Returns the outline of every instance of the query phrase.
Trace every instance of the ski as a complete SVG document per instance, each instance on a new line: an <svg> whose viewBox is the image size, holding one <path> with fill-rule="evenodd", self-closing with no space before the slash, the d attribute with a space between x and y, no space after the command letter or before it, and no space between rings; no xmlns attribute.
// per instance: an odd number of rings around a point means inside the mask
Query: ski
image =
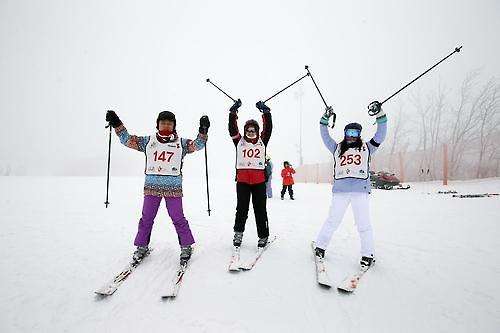
<svg viewBox="0 0 500 333"><path fill-rule="evenodd" d="M234 246L233 248L233 252L231 258L228 268L228 271L231 272L239 271L240 265L240 247L238 246Z"/></svg>
<svg viewBox="0 0 500 333"><path fill-rule="evenodd" d="M315 250L316 246L314 240L311 244L314 258L315 262L316 272L316 278L318 285L324 288L328 289L332 287L332 285L328 276L326 270L323 259L316 256Z"/></svg>
<svg viewBox="0 0 500 333"><path fill-rule="evenodd" d="M172 279L172 283L167 291L162 296L163 299L174 299L177 295L181 285L183 281L184 276L188 266L188 262L183 265L179 265L179 267L175 274L174 278Z"/></svg>
<svg viewBox="0 0 500 333"><path fill-rule="evenodd" d="M252 260L250 261L245 265L241 265L238 269L245 271L251 270L256 264L262 255L276 239L276 236L273 236L273 237L269 239L265 247L258 248L256 253Z"/></svg>
<svg viewBox="0 0 500 333"><path fill-rule="evenodd" d="M369 270L369 267L364 268L360 267L359 271L343 280L343 282L338 286L337 287L338 291L345 293L351 293L355 291L358 286L359 283L364 274Z"/></svg>
<svg viewBox="0 0 500 333"><path fill-rule="evenodd" d="M482 194L456 194L452 195L452 197L461 198L474 198L491 197L500 195L499 193L484 193Z"/></svg>
<svg viewBox="0 0 500 333"><path fill-rule="evenodd" d="M96 289L95 294L103 296L109 296L113 294L118 288L131 274L142 262L145 258L149 256L152 250L151 247L144 257L139 261L133 260L127 264L128 265L110 281L97 290Z"/></svg>

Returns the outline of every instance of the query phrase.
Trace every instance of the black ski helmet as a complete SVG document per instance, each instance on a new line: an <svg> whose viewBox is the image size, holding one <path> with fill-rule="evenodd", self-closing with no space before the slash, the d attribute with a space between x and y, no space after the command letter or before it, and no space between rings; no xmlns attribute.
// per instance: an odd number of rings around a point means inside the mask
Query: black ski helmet
<svg viewBox="0 0 500 333"><path fill-rule="evenodd" d="M346 125L344 129L344 133L347 129L356 129L360 131L360 134L362 130L362 126L358 123L350 123Z"/></svg>
<svg viewBox="0 0 500 333"><path fill-rule="evenodd" d="M170 121L174 123L174 131L176 127L176 121L174 113L173 113L169 111L163 111L159 113L157 120L157 125L156 127L158 131L159 129L159 122L163 120L165 120Z"/></svg>
<svg viewBox="0 0 500 333"><path fill-rule="evenodd" d="M350 123L346 125L344 129L344 137L346 136L345 133L348 129L354 129L359 131L359 139L361 136L362 126L358 123Z"/></svg>

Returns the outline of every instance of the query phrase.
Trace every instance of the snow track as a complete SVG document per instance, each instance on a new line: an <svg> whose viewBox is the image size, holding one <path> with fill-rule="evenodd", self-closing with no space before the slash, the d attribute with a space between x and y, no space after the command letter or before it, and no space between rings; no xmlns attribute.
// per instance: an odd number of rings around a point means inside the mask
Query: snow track
<svg viewBox="0 0 500 333"><path fill-rule="evenodd" d="M500 247L499 209L500 198L461 199L435 193L439 190L454 189L461 193L499 192L500 179L456 182L445 188L436 183L413 184L408 191L374 191L371 198L371 213L378 261L352 295L342 295L333 288L324 291L316 285L310 246L326 216L330 199L330 185L301 184L295 185L296 201L274 199L268 200L270 233L279 235L279 241L267 250L255 270L230 275L226 269L231 248L235 201L234 185L231 181L211 181L212 217L206 217L204 193L198 190L199 184L185 182L184 209L198 244L179 296L172 302L162 302L160 296L178 265L179 253L175 231L162 203L153 231L152 245L155 249L148 258L110 298L98 299L92 292L125 265L134 250L133 243L142 202L141 198L142 178L114 178L109 208L105 209L103 203L103 178L64 178L0 177L0 207L2 255L0 259L0 332L49 331L55 332L124 331L244 332L263 331L306 331L323 332L335 327L336 331L432 332L439 331L468 332L496 332L500 326L500 270L495 263ZM358 268L359 239L349 208L327 252L326 263L330 280L335 285ZM241 259L249 258L256 251L257 239L254 217L251 209L241 249Z"/></svg>

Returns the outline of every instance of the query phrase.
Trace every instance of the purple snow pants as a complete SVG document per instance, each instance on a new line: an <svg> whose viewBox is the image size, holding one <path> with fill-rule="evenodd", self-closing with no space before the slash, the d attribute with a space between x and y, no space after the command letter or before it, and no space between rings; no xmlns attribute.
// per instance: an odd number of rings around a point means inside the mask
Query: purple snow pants
<svg viewBox="0 0 500 333"><path fill-rule="evenodd" d="M134 243L135 246L145 246L149 245L153 225L160 203L163 198L161 197L149 195L145 195L143 205L142 216L139 222L137 234ZM193 244L194 240L188 222L184 216L182 204L182 197L164 197L168 213L174 224L178 237L180 246L185 246Z"/></svg>

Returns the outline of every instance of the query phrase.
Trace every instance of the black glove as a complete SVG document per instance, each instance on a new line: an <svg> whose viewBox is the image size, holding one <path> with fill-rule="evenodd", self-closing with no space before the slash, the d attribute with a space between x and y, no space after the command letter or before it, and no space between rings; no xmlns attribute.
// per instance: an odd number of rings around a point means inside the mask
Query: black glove
<svg viewBox="0 0 500 333"><path fill-rule="evenodd" d="M234 103L229 110L229 111L233 113L237 113L238 112L238 108L242 105L242 103L240 99L238 99L238 100L234 102Z"/></svg>
<svg viewBox="0 0 500 333"><path fill-rule="evenodd" d="M335 112L333 110L332 106L328 106L327 108L326 106L325 112L321 118L320 120L320 124L327 126L328 126L330 116L331 118L332 116L332 128L333 128L335 124L336 116Z"/></svg>
<svg viewBox="0 0 500 333"><path fill-rule="evenodd" d="M256 107L262 112L264 113L268 113L272 110L269 107L264 104L264 102L260 101L256 103Z"/></svg>
<svg viewBox="0 0 500 333"><path fill-rule="evenodd" d="M377 116L377 118L380 117L376 115L379 115L382 111L382 105L381 103L377 101L372 101L368 106L368 112L370 116ZM380 116L382 116L381 114Z"/></svg>
<svg viewBox="0 0 500 333"><path fill-rule="evenodd" d="M114 128L118 127L118 126L122 125L122 122L114 111L110 110L108 110L106 114L106 121Z"/></svg>
<svg viewBox="0 0 500 333"><path fill-rule="evenodd" d="M206 134L208 133L208 129L210 126L210 122L208 116L205 115L200 118L200 122L199 133L207 135Z"/></svg>

